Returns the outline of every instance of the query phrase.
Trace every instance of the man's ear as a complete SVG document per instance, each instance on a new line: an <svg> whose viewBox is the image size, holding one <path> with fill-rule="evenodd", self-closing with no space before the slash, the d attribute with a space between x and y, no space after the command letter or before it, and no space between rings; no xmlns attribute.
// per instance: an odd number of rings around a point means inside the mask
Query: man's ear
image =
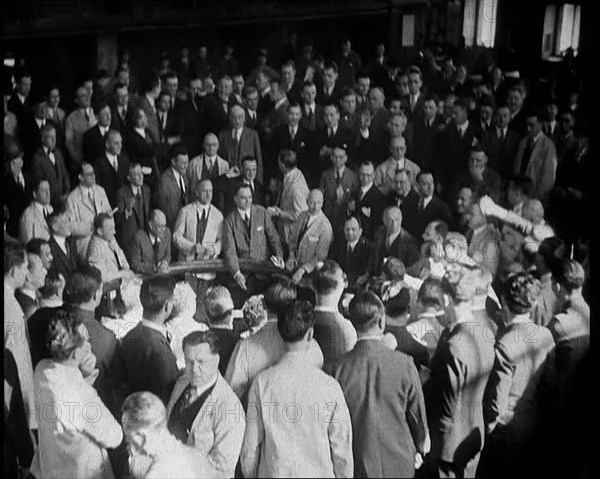
<svg viewBox="0 0 600 479"><path fill-rule="evenodd" d="M311 342L313 340L314 334L314 327L310 327L305 336L307 342Z"/></svg>

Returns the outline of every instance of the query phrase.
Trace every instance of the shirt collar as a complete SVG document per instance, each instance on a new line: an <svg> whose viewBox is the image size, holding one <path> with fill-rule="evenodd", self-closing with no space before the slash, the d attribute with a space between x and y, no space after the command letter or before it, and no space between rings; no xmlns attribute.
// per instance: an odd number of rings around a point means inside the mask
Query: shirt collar
<svg viewBox="0 0 600 479"><path fill-rule="evenodd" d="M160 242L160 238L149 231L148 232L149 236L151 241L153 245L157 242L161 243Z"/></svg>
<svg viewBox="0 0 600 479"><path fill-rule="evenodd" d="M360 236L358 239L351 243L348 243L348 246L350 246L353 252L355 248L360 239Z"/></svg>
<svg viewBox="0 0 600 479"><path fill-rule="evenodd" d="M112 163L116 161L118 161L118 159L117 155L112 154L108 152L106 152L106 155L110 162Z"/></svg>
<svg viewBox="0 0 600 479"><path fill-rule="evenodd" d="M541 130L533 139L533 144L537 143L537 142L543 133Z"/></svg>
<svg viewBox="0 0 600 479"><path fill-rule="evenodd" d="M36 301L37 301L37 296L36 291L31 290L27 288L20 288L19 291L24 295Z"/></svg>
<svg viewBox="0 0 600 479"><path fill-rule="evenodd" d="M219 372L216 372L213 379L207 384L199 388L196 388L196 395L199 397L205 392L215 385L218 379Z"/></svg>
<svg viewBox="0 0 600 479"><path fill-rule="evenodd" d="M152 107L154 110L155 108L155 101L153 97L148 94L146 94L146 97L148 101Z"/></svg>
<svg viewBox="0 0 600 479"><path fill-rule="evenodd" d="M339 314L341 314L338 309L337 307L321 306L323 305L319 306L315 306L314 311L317 312L329 312Z"/></svg>
<svg viewBox="0 0 600 479"><path fill-rule="evenodd" d="M372 181L369 185L365 186L366 187L361 186L361 193L362 191L363 195L367 193L372 187L374 183Z"/></svg>
<svg viewBox="0 0 600 479"><path fill-rule="evenodd" d="M249 216L251 214L251 210L242 210L238 208L237 209L241 217L243 218L247 215Z"/></svg>
<svg viewBox="0 0 600 479"><path fill-rule="evenodd" d="M159 332L166 338L167 338L167 329L165 325L163 323L162 325L148 320L144 318L141 319L141 324L144 326Z"/></svg>
<svg viewBox="0 0 600 479"><path fill-rule="evenodd" d="M173 173L177 182L179 183L182 176L175 168L171 167Z"/></svg>
<svg viewBox="0 0 600 479"><path fill-rule="evenodd" d="M54 157L54 152L49 149L48 147L44 146L43 147L44 151L46 154L46 155L50 156L51 153Z"/></svg>
<svg viewBox="0 0 600 479"><path fill-rule="evenodd" d="M24 104L26 100L26 97L22 95L23 94L17 92L17 95L21 103Z"/></svg>
<svg viewBox="0 0 600 479"><path fill-rule="evenodd" d="M144 138L146 138L146 133L144 128L139 128L138 127L134 128L136 132L137 132Z"/></svg>

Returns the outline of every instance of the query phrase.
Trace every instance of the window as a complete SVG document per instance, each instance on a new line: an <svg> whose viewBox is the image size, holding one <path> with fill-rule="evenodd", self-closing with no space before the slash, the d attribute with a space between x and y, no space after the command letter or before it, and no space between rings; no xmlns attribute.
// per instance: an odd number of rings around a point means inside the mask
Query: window
<svg viewBox="0 0 600 479"><path fill-rule="evenodd" d="M465 0L463 19L463 36L465 39L465 46L469 47L475 45L491 48L494 47L496 31L496 20L498 0Z"/></svg>
<svg viewBox="0 0 600 479"><path fill-rule="evenodd" d="M564 4L562 5L547 5L545 13L542 46L542 58L554 60L565 55L568 49L573 49L573 54L577 55L579 46L581 5Z"/></svg>
<svg viewBox="0 0 600 479"><path fill-rule="evenodd" d="M402 46L408 47L410 46L414 46L415 32L415 14L403 14L402 33Z"/></svg>

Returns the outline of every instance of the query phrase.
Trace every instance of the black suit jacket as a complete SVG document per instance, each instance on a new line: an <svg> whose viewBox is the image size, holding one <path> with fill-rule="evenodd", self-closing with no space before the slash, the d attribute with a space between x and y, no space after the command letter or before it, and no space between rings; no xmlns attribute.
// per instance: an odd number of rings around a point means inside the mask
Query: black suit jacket
<svg viewBox="0 0 600 479"><path fill-rule="evenodd" d="M128 155L131 162L139 163L140 165L152 168L153 172L147 180L148 184L154 186L157 182L160 174L156 157L156 146L153 142L149 130L146 129L146 137L145 139L137 132L132 128L130 128L128 133L126 146Z"/></svg>
<svg viewBox="0 0 600 479"><path fill-rule="evenodd" d="M53 259L52 266L67 279L72 272L76 269L77 265L76 248L69 237L65 242L67 253L64 252L58 244L52 235L49 240L49 244Z"/></svg>
<svg viewBox="0 0 600 479"><path fill-rule="evenodd" d="M23 172L25 188L21 187L15 180L11 173L5 173L3 179L4 204L8 207L9 213L9 218L7 222L6 231L15 238L19 238L19 221L22 214L32 200L33 181L29 175Z"/></svg>
<svg viewBox="0 0 600 479"><path fill-rule="evenodd" d="M37 149L41 147L41 130L38 126L33 113L29 111L24 113L24 116L20 119L18 119L18 130L17 135L24 152L24 160L29 168L31 158ZM47 124L55 124L50 120L46 120Z"/></svg>
<svg viewBox="0 0 600 479"><path fill-rule="evenodd" d="M139 229L131 238L127 243L124 251L131 268L135 273L147 275L156 273L158 264L162 261L171 262L171 235L170 231L166 230L158 243L156 259L154 255L154 249L147 229Z"/></svg>
<svg viewBox="0 0 600 479"><path fill-rule="evenodd" d="M393 191L385 198L385 206L395 206L401 209L403 216L403 226L408 232L414 236L416 236L414 229L415 223L414 218L416 213L419 200L419 196L415 190L411 188L408 194L402 199Z"/></svg>
<svg viewBox="0 0 600 479"><path fill-rule="evenodd" d="M418 211L418 201L414 204L407 205L407 218L403 220L403 224L412 234L419 243L422 242L422 236L427 226L431 221L440 220L449 223L451 219L451 213L447 204L434 194L434 196L423 211Z"/></svg>
<svg viewBox="0 0 600 479"><path fill-rule="evenodd" d="M314 115L310 122L309 118L306 112L306 105L301 103L302 115L300 121L300 125L312 131L315 131L325 126L324 117L324 107L319 104L315 104Z"/></svg>
<svg viewBox="0 0 600 479"><path fill-rule="evenodd" d="M104 188L110 204L114 209L117 205L117 193L120 188L127 184L127 177L129 170L129 160L127 156L123 154L118 156L118 172L114 169L104 152L94 163L94 167L97 184Z"/></svg>
<svg viewBox="0 0 600 479"><path fill-rule="evenodd" d="M328 138L328 128L326 127L316 131L315 136L316 166L319 179L323 172L331 167L332 165L329 157L320 157L320 152L323 146L326 146L330 148L340 146L345 148L348 154L348 158L347 167L352 167L355 160L355 154L354 139L350 130L339 124L333 138Z"/></svg>
<svg viewBox="0 0 600 479"><path fill-rule="evenodd" d="M374 132L370 131L369 138L365 139L358 133L356 137L357 138L356 159L355 163L358 164L368 160L373 162L375 167L377 166L389 158L390 154L389 146L390 136L387 130L377 130ZM407 139L407 148L409 143Z"/></svg>
<svg viewBox="0 0 600 479"><path fill-rule="evenodd" d="M83 136L83 160L93 164L97 159L103 155L105 151L106 137L101 135L99 125L97 124L86 131Z"/></svg>
<svg viewBox="0 0 600 479"><path fill-rule="evenodd" d="M126 184L121 187L117 193L117 205L118 211L114 214L117 233L117 240L119 244L125 246L138 229L144 229L146 228L150 212L151 192L150 188L146 185L142 185L142 208L139 208L137 204L134 204L132 215L127 218L125 214L126 206L126 199L133 197L133 192L130 185Z"/></svg>
<svg viewBox="0 0 600 479"><path fill-rule="evenodd" d="M456 125L452 121L444 130L441 135L436 168L437 176L442 185L444 190L451 184L456 181L457 175L467 167L471 148L475 138L474 126L470 123L461 139ZM449 200L449 191L444 191L444 196Z"/></svg>
<svg viewBox="0 0 600 479"><path fill-rule="evenodd" d="M331 95L326 95L324 90L324 86L321 85L317 90L316 103L324 106L331 103L334 103L339 106L339 102L342 96L342 89L339 84L339 82L336 82L333 88Z"/></svg>
<svg viewBox="0 0 600 479"><path fill-rule="evenodd" d="M436 156L438 153L438 149L440 134L440 119L436 117L431 126L426 126L425 121L422 117L420 121L413 122L413 132L410 152L408 150L406 156L422 168L432 169L435 165Z"/></svg>
<svg viewBox="0 0 600 479"><path fill-rule="evenodd" d="M375 230L383 224L382 216L386 205L386 200L384 196L374 184L372 186L362 199L360 197L361 193L360 189L355 197L355 204L354 215L358 217L362 224L363 236L373 241ZM370 208L370 215L368 216L361 210L364 208Z"/></svg>
<svg viewBox="0 0 600 479"><path fill-rule="evenodd" d="M211 132L218 136L220 132L228 127L228 113L232 106L236 105L237 101L233 95L229 96L228 106L228 110L227 114L220 99L215 92L214 94L206 97L202 103L202 111L201 115L205 123L206 132Z"/></svg>
<svg viewBox="0 0 600 479"><path fill-rule="evenodd" d="M366 273L370 275L375 273L376 261L373 242L361 236L352 253L348 255L348 243L346 239L342 241L335 247L330 255L332 259L338 263L347 276L348 280L348 289L356 289L356 281L358 277Z"/></svg>
<svg viewBox="0 0 600 479"><path fill-rule="evenodd" d="M31 167L32 177L36 180L48 180L50 187L51 203L56 208L62 200L70 191L70 183L69 176L62 153L57 147L54 151L55 166L51 161L45 150L40 147L33 155L31 159Z"/></svg>
<svg viewBox="0 0 600 479"><path fill-rule="evenodd" d="M14 91L7 103L7 110L13 112L17 118L17 122L21 125L23 123L23 119L29 114L31 113L30 106L29 97L25 99L24 105L19 99L16 91Z"/></svg>
<svg viewBox="0 0 600 479"><path fill-rule="evenodd" d="M384 259L389 256L396 257L402 261L406 268L408 268L419 260L420 256L420 249L418 240L413 237L408 231L403 228L400 233L388 249L386 242L387 232L385 226L381 226L375 233L374 247L377 258L376 263L376 274L380 274L383 264Z"/></svg>
<svg viewBox="0 0 600 479"><path fill-rule="evenodd" d="M271 140L271 147L272 153L270 161L269 169L273 174L278 171L278 166L277 162L279 153L284 150L288 149L292 150L297 154L298 160L298 166L305 176L305 178L312 177L314 166L314 132L298 124L297 131L293 141L291 139L288 125L281 125L273 130Z"/></svg>
<svg viewBox="0 0 600 479"><path fill-rule="evenodd" d="M517 150L520 139L518 132L511 128L507 128L506 136L501 143L496 128L494 127L487 131L484 137L484 147L488 155L488 167L489 167L499 172L503 178L508 179L513 173L513 168Z"/></svg>

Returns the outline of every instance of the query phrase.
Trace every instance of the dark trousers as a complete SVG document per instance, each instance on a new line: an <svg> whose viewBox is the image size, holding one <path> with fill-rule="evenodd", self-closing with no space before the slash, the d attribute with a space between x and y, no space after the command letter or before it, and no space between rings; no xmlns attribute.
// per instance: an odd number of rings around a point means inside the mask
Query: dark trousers
<svg viewBox="0 0 600 479"><path fill-rule="evenodd" d="M214 280L206 280L196 277L195 274L186 274L186 281L190 284L196 295L196 311L194 318L196 321L208 324L208 320L204 305L205 304L204 297L207 290L214 284Z"/></svg>

